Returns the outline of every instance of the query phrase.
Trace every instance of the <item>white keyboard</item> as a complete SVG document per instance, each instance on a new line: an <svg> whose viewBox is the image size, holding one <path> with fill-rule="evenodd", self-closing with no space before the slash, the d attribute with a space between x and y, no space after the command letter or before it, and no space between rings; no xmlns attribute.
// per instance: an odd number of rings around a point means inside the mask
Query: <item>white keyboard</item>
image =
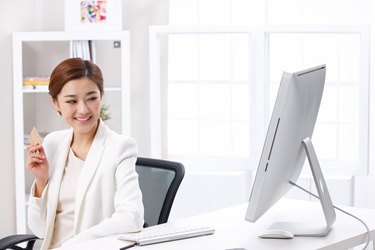
<svg viewBox="0 0 375 250"><path fill-rule="evenodd" d="M136 233L131 233L125 234L120 236L119 239L134 242L138 245L145 245L164 242L182 239L213 234L215 231L215 229L208 227L196 227L192 226L176 227L161 227L156 226L155 228L150 227L143 231Z"/></svg>

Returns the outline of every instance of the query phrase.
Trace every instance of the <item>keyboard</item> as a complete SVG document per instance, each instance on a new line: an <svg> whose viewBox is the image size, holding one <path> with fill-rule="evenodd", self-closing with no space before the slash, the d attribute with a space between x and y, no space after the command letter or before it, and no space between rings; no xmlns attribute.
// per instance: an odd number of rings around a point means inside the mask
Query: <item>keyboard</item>
<svg viewBox="0 0 375 250"><path fill-rule="evenodd" d="M160 227L156 226L155 228L150 227L140 232L136 233L130 233L119 236L119 239L133 242L140 246L164 242L177 240L195 237L213 234L215 231L215 229L208 227L185 226L181 227L171 226L167 226L163 225L165 227Z"/></svg>

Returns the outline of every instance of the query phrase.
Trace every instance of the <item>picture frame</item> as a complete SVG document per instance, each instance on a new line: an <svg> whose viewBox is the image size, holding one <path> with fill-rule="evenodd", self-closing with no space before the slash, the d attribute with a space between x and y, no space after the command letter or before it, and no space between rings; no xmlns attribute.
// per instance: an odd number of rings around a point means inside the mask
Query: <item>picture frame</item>
<svg viewBox="0 0 375 250"><path fill-rule="evenodd" d="M118 31L122 30L122 11L121 0L65 0L65 31Z"/></svg>

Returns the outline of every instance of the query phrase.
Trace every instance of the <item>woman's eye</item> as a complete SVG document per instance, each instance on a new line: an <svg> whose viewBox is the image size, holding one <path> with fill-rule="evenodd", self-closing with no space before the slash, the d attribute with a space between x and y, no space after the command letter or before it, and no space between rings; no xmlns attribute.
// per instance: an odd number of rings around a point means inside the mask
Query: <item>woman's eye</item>
<svg viewBox="0 0 375 250"><path fill-rule="evenodd" d="M75 104L77 102L74 100L69 100L67 101L66 102L66 103L71 104Z"/></svg>
<svg viewBox="0 0 375 250"><path fill-rule="evenodd" d="M93 101L97 100L97 97L91 97L87 100L89 101Z"/></svg>

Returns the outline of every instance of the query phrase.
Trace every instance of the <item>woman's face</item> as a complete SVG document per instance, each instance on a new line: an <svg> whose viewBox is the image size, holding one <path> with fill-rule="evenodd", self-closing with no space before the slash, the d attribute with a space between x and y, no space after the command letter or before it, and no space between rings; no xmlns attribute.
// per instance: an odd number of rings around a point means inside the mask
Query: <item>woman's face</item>
<svg viewBox="0 0 375 250"><path fill-rule="evenodd" d="M100 91L96 84L91 80L87 78L83 78L72 80L66 83L57 97L57 100L53 101L55 107L61 114L66 123L72 127L75 133L82 134L94 134L96 130L100 113L101 99Z"/></svg>

